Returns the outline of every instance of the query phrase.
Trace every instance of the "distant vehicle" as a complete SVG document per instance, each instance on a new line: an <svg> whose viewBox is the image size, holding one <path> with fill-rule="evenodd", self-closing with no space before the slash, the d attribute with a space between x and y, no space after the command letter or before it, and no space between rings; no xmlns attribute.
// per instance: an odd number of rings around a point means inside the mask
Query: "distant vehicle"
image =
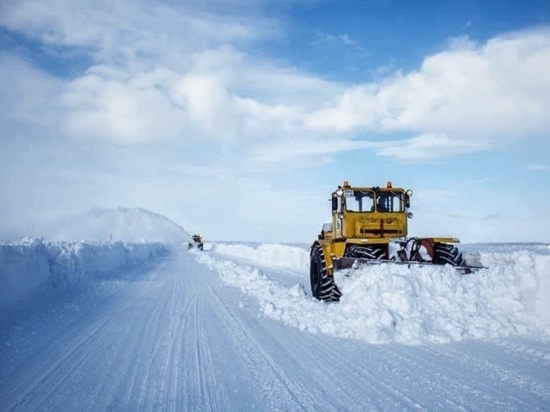
<svg viewBox="0 0 550 412"><path fill-rule="evenodd" d="M189 242L189 249L196 247L201 250L205 249L204 248L204 244L203 241L202 236L196 234L191 236L191 238L193 242Z"/></svg>
<svg viewBox="0 0 550 412"><path fill-rule="evenodd" d="M335 282L333 274L335 270L351 268L361 264L377 264L386 263L411 265L416 264L452 265L463 274L470 273L482 267L468 264L462 254L453 243L459 243L459 239L452 237L408 237L408 220L414 216L409 210L412 191L392 187L391 181L384 187L353 187L346 181L331 195L332 209L332 222L323 224L321 233L311 246L310 259L310 280L312 295L319 300L330 301L339 301L342 294Z"/></svg>

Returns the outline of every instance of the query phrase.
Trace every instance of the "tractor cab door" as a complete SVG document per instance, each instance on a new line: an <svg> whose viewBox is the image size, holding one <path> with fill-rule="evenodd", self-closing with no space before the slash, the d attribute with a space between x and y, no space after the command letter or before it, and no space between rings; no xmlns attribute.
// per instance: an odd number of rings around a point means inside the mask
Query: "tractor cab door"
<svg viewBox="0 0 550 412"><path fill-rule="evenodd" d="M343 220L343 216L342 212L343 208L342 205L343 199L341 196L333 195L332 200L332 226L334 230L334 234L336 239L344 237Z"/></svg>

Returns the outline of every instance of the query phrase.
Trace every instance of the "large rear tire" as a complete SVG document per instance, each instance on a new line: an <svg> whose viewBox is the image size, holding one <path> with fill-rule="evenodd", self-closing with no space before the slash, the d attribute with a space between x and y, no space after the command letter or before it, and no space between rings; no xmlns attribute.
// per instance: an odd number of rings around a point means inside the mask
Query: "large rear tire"
<svg viewBox="0 0 550 412"><path fill-rule="evenodd" d="M461 253L456 246L449 244L440 243L436 243L434 247L434 263L443 265L445 264L449 264L453 266L465 266L466 262Z"/></svg>
<svg viewBox="0 0 550 412"><path fill-rule="evenodd" d="M326 262L323 250L320 245L316 245L311 248L310 275L310 280L312 295L317 299L329 302L338 302L342 294L335 283L333 276L328 276L326 266Z"/></svg>

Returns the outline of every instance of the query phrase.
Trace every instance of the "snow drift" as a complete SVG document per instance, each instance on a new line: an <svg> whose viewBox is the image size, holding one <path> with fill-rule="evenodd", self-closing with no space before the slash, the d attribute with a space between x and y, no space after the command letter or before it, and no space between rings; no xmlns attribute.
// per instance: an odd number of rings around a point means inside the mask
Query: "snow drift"
<svg viewBox="0 0 550 412"><path fill-rule="evenodd" d="M131 263L143 261L156 257L166 252L166 247L161 243L137 243L86 241L68 242L46 242L41 238L26 238L21 241L0 243L0 309L25 298L31 295L43 286L48 286L58 290L63 290L94 274L103 274Z"/></svg>
<svg viewBox="0 0 550 412"><path fill-rule="evenodd" d="M309 293L309 252L307 248L264 244L258 246L219 244L214 255L199 254L198 259L217 271L224 281L239 288L246 294L258 298L263 315L307 331L363 340L373 343L397 342L412 344L424 342L447 342L468 339L491 338L519 335L550 335L550 245L472 245L463 249L479 253L482 263L488 267L472 275L460 275L450 266L407 267L398 265L379 265L338 272L335 276L344 296L339 304L329 304L313 299ZM278 272L269 269L282 267L300 273L294 286L286 286L275 280ZM222 255L231 256L232 260L224 259Z"/></svg>
<svg viewBox="0 0 550 412"><path fill-rule="evenodd" d="M20 241L0 243L0 308L4 307L32 295L41 285L63 290L89 276L106 273L131 263L143 261L153 258L165 252L174 244L188 243L191 237L183 228L164 216L139 208L129 208L107 209L94 208L85 214L66 218L58 222L51 241L46 241L42 238L27 238Z"/></svg>
<svg viewBox="0 0 550 412"><path fill-rule="evenodd" d="M141 208L122 208L110 209L95 208L81 215L65 218L60 220L53 231L52 240L106 240L130 242L138 242L142 241L159 242L171 244L186 242L190 240L189 234L180 226L168 218Z"/></svg>

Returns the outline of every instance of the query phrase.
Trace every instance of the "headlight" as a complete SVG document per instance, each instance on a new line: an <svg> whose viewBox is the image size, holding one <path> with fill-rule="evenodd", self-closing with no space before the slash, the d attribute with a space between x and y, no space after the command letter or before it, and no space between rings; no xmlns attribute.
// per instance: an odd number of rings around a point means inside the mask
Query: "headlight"
<svg viewBox="0 0 550 412"><path fill-rule="evenodd" d="M343 195L343 191L342 189L338 189L336 192L336 194L338 197L342 197Z"/></svg>
<svg viewBox="0 0 550 412"><path fill-rule="evenodd" d="M404 193L408 196L411 197L413 195L413 191L409 189Z"/></svg>

